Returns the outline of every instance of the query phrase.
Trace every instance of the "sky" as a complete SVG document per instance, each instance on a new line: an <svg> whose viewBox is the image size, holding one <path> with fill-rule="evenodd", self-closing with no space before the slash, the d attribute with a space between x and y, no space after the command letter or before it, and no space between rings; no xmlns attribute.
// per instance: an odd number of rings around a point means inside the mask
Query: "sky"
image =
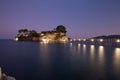
<svg viewBox="0 0 120 80"><path fill-rule="evenodd" d="M115 34L119 35L120 33L120 0L0 0L0 39L12 39L17 33L19 29L22 29L26 28L30 30L35 30L38 32L50 30L52 30L58 26L59 25L64 25L66 28L68 37L73 38L87 38L104 35L111 35Z"/></svg>

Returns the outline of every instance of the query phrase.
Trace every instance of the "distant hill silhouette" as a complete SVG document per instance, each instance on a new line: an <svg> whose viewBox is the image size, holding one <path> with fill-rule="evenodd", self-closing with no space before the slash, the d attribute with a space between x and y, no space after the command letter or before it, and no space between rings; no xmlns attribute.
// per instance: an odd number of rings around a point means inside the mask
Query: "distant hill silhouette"
<svg viewBox="0 0 120 80"><path fill-rule="evenodd" d="M120 35L110 35L106 36L105 35L101 36L93 37L95 39L102 39L100 38L105 39L120 39Z"/></svg>

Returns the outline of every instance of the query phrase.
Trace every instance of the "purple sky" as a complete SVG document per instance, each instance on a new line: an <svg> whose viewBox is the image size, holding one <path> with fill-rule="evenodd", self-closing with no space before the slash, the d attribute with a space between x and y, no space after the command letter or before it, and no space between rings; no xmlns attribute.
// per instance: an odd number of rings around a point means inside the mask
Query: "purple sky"
<svg viewBox="0 0 120 80"><path fill-rule="evenodd" d="M67 28L68 33L66 34L70 37L75 38L87 38L96 36L103 35L120 34L120 0L0 0L0 39L4 38L8 38L12 39L16 35L18 30L24 28L26 28L32 30L32 29L38 31L36 32L40 32L43 30L51 30L57 26L62 24L63 25Z"/></svg>

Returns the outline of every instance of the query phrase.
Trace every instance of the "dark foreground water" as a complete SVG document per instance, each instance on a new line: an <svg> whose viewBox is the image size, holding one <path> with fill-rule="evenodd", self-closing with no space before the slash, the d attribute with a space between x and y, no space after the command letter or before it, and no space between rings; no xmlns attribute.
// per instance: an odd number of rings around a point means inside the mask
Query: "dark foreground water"
<svg viewBox="0 0 120 80"><path fill-rule="evenodd" d="M0 40L0 65L2 68L4 73L7 73L7 75L13 76L18 80L120 80L120 48L118 48L111 46L90 45L80 44L76 42L77 43L52 43L46 44L35 42L16 42L12 40Z"/></svg>

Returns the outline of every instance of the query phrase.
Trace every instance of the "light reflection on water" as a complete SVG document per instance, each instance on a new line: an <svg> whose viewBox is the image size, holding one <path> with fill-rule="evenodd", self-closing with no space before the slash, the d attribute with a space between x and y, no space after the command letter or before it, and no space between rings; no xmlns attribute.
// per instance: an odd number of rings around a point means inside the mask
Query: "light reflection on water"
<svg viewBox="0 0 120 80"><path fill-rule="evenodd" d="M105 51L104 50L104 46L99 46L98 53L98 57L100 65L102 65L104 62L104 57Z"/></svg>
<svg viewBox="0 0 120 80"><path fill-rule="evenodd" d="M87 45L83 44L83 55L86 56L86 46Z"/></svg>
<svg viewBox="0 0 120 80"><path fill-rule="evenodd" d="M43 43L37 44L39 43L24 42L20 42L6 41L4 42L0 42L0 66L1 64L6 72L12 72L16 74L13 74L14 78L15 76L17 80L120 80L120 48L117 48L113 46L107 46L93 45L81 44L76 42L68 43L53 43L47 44Z"/></svg>
<svg viewBox="0 0 120 80"><path fill-rule="evenodd" d="M78 47L78 52L80 52L80 46L81 46L79 42Z"/></svg>
<svg viewBox="0 0 120 80"><path fill-rule="evenodd" d="M106 58L106 54L110 54L113 52L107 53L105 52L106 48L105 46L91 45L82 44L78 43L69 43L69 48L71 49L67 49L65 50L69 50L67 54L69 54L71 55L67 55L67 58L64 58L66 59L68 58L69 60L68 62L70 63L68 67L71 69L69 70L76 71L72 73L74 74L76 73L80 73L79 71L81 66L87 66L85 65L81 65L81 62L83 62L83 64L86 64L91 67L89 67L91 72L90 71L90 76L92 76L92 79L101 79L105 80L109 77L106 77L106 68L110 66L108 65L107 65L105 60L106 60L107 57L109 59L108 55ZM44 67L43 69L47 70L47 73L46 74L50 73L51 75L50 71L51 73L50 65L48 64L51 64L50 61L52 59L51 57L55 58L56 60L55 56L51 56L50 51L51 53L50 49L51 47L47 47L49 46L45 44L41 44L40 48L41 54L40 54L42 66ZM114 50L114 56L112 57L114 57L113 61L114 59L114 65L113 63L114 68L113 72L115 73L114 76L119 75L116 77L120 78L118 77L120 74L120 48L116 48L112 50ZM62 59L63 60L64 55L66 55L66 53L63 55L61 57L61 52L59 57L58 55L58 59ZM52 52L58 52L55 50L58 46L52 48L55 48L53 49L54 51ZM67 45L63 45L63 46L61 46L58 50L64 46L66 46ZM112 71L111 69L110 74ZM62 48L61 51L63 50ZM80 67L75 67L78 66ZM109 52L108 50L107 52ZM60 53L56 53L58 54Z"/></svg>
<svg viewBox="0 0 120 80"><path fill-rule="evenodd" d="M93 61L95 56L95 46L94 45L90 45L90 55L91 61Z"/></svg>
<svg viewBox="0 0 120 80"><path fill-rule="evenodd" d="M72 48L73 44L74 43L70 43L70 48Z"/></svg>
<svg viewBox="0 0 120 80"><path fill-rule="evenodd" d="M115 65L120 64L120 48L115 48L114 55L114 63L117 64Z"/></svg>
<svg viewBox="0 0 120 80"><path fill-rule="evenodd" d="M40 64L41 63L43 67L47 67L49 63L49 57L48 50L49 52L48 47L49 46L45 43L40 43L40 49L41 53L40 56L40 62L41 60Z"/></svg>
<svg viewBox="0 0 120 80"><path fill-rule="evenodd" d="M75 43L70 43L70 53L72 53L72 55L75 55L77 51L77 47Z"/></svg>
<svg viewBox="0 0 120 80"><path fill-rule="evenodd" d="M114 56L113 60L115 61L113 61L114 69L116 73L116 75L120 75L120 48L115 48L114 52Z"/></svg>

